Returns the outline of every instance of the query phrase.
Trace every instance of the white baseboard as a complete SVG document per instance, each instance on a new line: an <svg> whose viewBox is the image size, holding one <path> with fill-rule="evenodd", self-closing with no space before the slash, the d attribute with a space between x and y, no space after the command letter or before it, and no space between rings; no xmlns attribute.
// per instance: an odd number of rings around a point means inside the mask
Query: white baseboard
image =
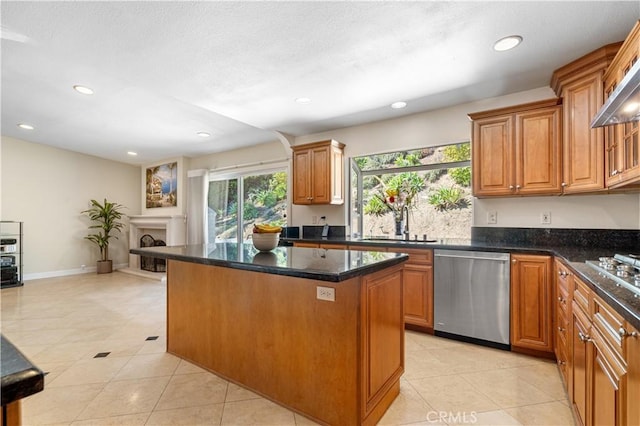
<svg viewBox="0 0 640 426"><path fill-rule="evenodd" d="M92 267L88 267L72 269L52 271L42 272L36 273L24 274L23 281L26 281L38 279L66 276L76 275L90 273L95 273L97 269L95 265ZM113 269L117 270L125 268L128 268L128 263L123 263L114 265Z"/></svg>

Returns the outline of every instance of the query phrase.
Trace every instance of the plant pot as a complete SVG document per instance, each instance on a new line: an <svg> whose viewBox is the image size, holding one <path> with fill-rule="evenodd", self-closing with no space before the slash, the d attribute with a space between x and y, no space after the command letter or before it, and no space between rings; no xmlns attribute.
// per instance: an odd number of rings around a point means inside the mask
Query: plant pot
<svg viewBox="0 0 640 426"><path fill-rule="evenodd" d="M112 260L103 260L101 261L97 261L97 273L100 274L111 273L112 271Z"/></svg>

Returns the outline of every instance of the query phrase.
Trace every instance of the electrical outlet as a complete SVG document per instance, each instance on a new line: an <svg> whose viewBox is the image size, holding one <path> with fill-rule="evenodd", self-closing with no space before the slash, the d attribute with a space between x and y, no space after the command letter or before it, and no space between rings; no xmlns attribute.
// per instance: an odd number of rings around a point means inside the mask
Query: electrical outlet
<svg viewBox="0 0 640 426"><path fill-rule="evenodd" d="M312 219L312 224L317 224L318 222L318 216L313 215L311 219Z"/></svg>
<svg viewBox="0 0 640 426"><path fill-rule="evenodd" d="M331 301L335 301L335 288L325 287L321 286L317 286L317 299L320 300Z"/></svg>
<svg viewBox="0 0 640 426"><path fill-rule="evenodd" d="M542 212L540 218L540 223L543 224L550 224L551 222L551 213L549 212Z"/></svg>
<svg viewBox="0 0 640 426"><path fill-rule="evenodd" d="M495 211L489 211L491 212L487 212L487 224L497 224L497 212Z"/></svg>

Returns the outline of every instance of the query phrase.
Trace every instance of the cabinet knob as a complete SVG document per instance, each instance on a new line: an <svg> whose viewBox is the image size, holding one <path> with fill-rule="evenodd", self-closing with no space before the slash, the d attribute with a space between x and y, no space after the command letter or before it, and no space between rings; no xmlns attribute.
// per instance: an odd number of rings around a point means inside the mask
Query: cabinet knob
<svg viewBox="0 0 640 426"><path fill-rule="evenodd" d="M558 360L557 361L558 365L560 365L561 366L566 364L566 361Z"/></svg>
<svg viewBox="0 0 640 426"><path fill-rule="evenodd" d="M621 338L630 337L638 337L638 332L634 331L630 333L626 331L623 327L620 327L618 331L618 335L619 334Z"/></svg>
<svg viewBox="0 0 640 426"><path fill-rule="evenodd" d="M566 182L562 182L561 185L562 187L566 187L567 186Z"/></svg>
<svg viewBox="0 0 640 426"><path fill-rule="evenodd" d="M517 261L516 259L512 259L512 261L510 261L514 264L518 262Z"/></svg>
<svg viewBox="0 0 640 426"><path fill-rule="evenodd" d="M559 297L557 298L560 303L564 303L566 302L561 296L557 296Z"/></svg>
<svg viewBox="0 0 640 426"><path fill-rule="evenodd" d="M516 185L516 190L518 190L522 187L520 185Z"/></svg>
<svg viewBox="0 0 640 426"><path fill-rule="evenodd" d="M566 330L562 327L558 326L557 328L559 332L563 332Z"/></svg>
<svg viewBox="0 0 640 426"><path fill-rule="evenodd" d="M581 341L586 343L592 341L592 339L588 335L581 333L583 332L578 332L578 336Z"/></svg>
<svg viewBox="0 0 640 426"><path fill-rule="evenodd" d="M510 185L509 188L510 190L514 190L514 186L512 185Z"/></svg>

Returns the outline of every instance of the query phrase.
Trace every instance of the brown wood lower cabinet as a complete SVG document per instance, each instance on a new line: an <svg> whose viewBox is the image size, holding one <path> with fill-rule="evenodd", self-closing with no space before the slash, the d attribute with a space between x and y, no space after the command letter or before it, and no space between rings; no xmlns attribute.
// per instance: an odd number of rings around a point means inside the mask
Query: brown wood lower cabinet
<svg viewBox="0 0 640 426"><path fill-rule="evenodd" d="M433 333L434 322L433 313L433 250L427 249L403 249L391 248L387 251L405 253L409 254L409 260L404 264L403 273L404 301L404 314L405 324L406 328Z"/></svg>
<svg viewBox="0 0 640 426"><path fill-rule="evenodd" d="M628 425L640 425L640 332L631 326L627 325L625 338L627 343L626 347L627 375L626 410L626 421Z"/></svg>
<svg viewBox="0 0 640 426"><path fill-rule="evenodd" d="M573 329L572 332L571 351L572 355L571 366L571 375L572 379L569 391L571 399L571 403L579 423L585 425L588 417L587 407L588 397L588 372L590 368L587 347L587 341L589 338L590 325L587 315L574 301L572 308L573 314L572 325Z"/></svg>
<svg viewBox="0 0 640 426"><path fill-rule="evenodd" d="M515 350L534 351L541 353L547 353L549 357L553 358L554 344L551 297L552 293L551 272L552 268L552 258L548 256L512 254L511 273L511 345Z"/></svg>

